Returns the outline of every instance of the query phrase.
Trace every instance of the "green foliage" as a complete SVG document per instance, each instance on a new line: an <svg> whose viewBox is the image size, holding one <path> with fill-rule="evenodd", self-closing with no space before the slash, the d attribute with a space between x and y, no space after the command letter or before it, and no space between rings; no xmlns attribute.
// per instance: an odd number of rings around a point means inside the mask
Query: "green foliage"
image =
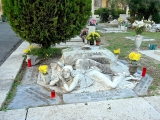
<svg viewBox="0 0 160 120"><path fill-rule="evenodd" d="M62 49L60 48L54 48L51 47L47 48L33 48L26 54L22 56L25 57L27 56L25 55L35 55L39 57L37 58L44 59L50 59L56 57L58 57L62 55Z"/></svg>
<svg viewBox="0 0 160 120"><path fill-rule="evenodd" d="M160 14L158 14L160 10L160 1L158 0L128 0L128 2L130 10L131 20L129 21L134 22L135 18L137 20L142 20L144 16L144 19L148 19L150 15L152 16L152 20L156 22L157 23L159 23L160 21Z"/></svg>
<svg viewBox="0 0 160 120"><path fill-rule="evenodd" d="M119 18L119 14L125 14L125 11L121 9L111 9L111 14L113 17L113 19L118 19Z"/></svg>
<svg viewBox="0 0 160 120"><path fill-rule="evenodd" d="M99 13L100 17L100 20L103 22L107 22L108 20L108 19L110 12L108 8L101 8L100 11L100 15Z"/></svg>
<svg viewBox="0 0 160 120"><path fill-rule="evenodd" d="M109 15L113 15L112 16L113 19L117 19L119 16L119 14L125 14L125 11L121 9L113 9L103 8L99 8L99 9L95 11L95 14L99 15L102 22L106 22L110 20L108 20Z"/></svg>
<svg viewBox="0 0 160 120"><path fill-rule="evenodd" d="M91 14L91 0L72 0L74 1L68 0L2 0L3 6L2 6L4 13L7 17L12 28L15 32L17 34L23 39L29 42L30 43L34 43L41 44L43 48L47 48L56 43L65 42L76 35L80 33L81 29L86 25L89 18Z"/></svg>

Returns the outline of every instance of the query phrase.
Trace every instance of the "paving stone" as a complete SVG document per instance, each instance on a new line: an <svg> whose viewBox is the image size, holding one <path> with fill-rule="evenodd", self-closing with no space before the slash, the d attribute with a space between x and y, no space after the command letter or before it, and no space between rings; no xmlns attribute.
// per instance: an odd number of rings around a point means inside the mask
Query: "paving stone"
<svg viewBox="0 0 160 120"><path fill-rule="evenodd" d="M26 114L27 111L24 109L20 109L16 110L9 110L5 112L4 111L0 111L0 120L25 120Z"/></svg>
<svg viewBox="0 0 160 120"><path fill-rule="evenodd" d="M50 97L51 92L36 84L30 84L32 85L28 85L18 86L17 90L16 95L10 104L9 103L8 109L21 109L23 108L34 107L48 105L61 104L61 100L59 96L55 96L57 97L55 98L54 99Z"/></svg>
<svg viewBox="0 0 160 120"><path fill-rule="evenodd" d="M148 88L151 84L153 80L153 78L147 74L146 75L144 78L143 76L139 83L134 89L134 92L139 96L147 95Z"/></svg>
<svg viewBox="0 0 160 120"><path fill-rule="evenodd" d="M0 79L0 109L2 107L3 103L5 100L7 96L7 95L11 88L13 83L13 80L8 80Z"/></svg>
<svg viewBox="0 0 160 120"><path fill-rule="evenodd" d="M160 55L156 54L155 55L155 51L160 52L160 50L147 50L143 51L138 51L142 54L146 54L145 55L154 59L158 61L160 61Z"/></svg>
<svg viewBox="0 0 160 120"><path fill-rule="evenodd" d="M117 99L131 97L137 97L137 96L133 91L132 89L124 89L120 90L111 90L99 92L92 92L84 93L68 94L63 94L63 102L66 103L76 103L87 102L100 101L104 101L108 99Z"/></svg>
<svg viewBox="0 0 160 120"><path fill-rule="evenodd" d="M147 38L148 37L143 37L143 41L155 41L155 39ZM133 36L131 37L124 37L127 39L131 40L135 40L135 37Z"/></svg>
<svg viewBox="0 0 160 120"><path fill-rule="evenodd" d="M157 110L160 112L160 96L154 96L150 97L145 97L145 98L149 103L150 104Z"/></svg>
<svg viewBox="0 0 160 120"><path fill-rule="evenodd" d="M22 79L21 85L34 84L37 82L38 76L38 66L31 66L33 67L26 68L26 71Z"/></svg>
<svg viewBox="0 0 160 120"><path fill-rule="evenodd" d="M35 108L31 108L28 110L27 119L25 120L45 120L47 117L47 120L93 120L160 120L160 113L150 105L147 101L142 98L134 98L130 99L126 99L112 100L97 102L82 103L74 104L63 105L44 107Z"/></svg>

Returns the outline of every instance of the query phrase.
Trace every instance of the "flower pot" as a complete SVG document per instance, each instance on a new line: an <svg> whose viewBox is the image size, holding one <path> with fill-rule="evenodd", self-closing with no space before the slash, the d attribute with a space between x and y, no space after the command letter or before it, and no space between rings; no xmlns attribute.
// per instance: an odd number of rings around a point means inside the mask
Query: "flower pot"
<svg viewBox="0 0 160 120"><path fill-rule="evenodd" d="M132 64L129 64L129 69L130 75L134 75L132 74L136 73L137 69L140 65L140 63L136 63Z"/></svg>
<svg viewBox="0 0 160 120"><path fill-rule="evenodd" d="M94 41L90 41L90 45L94 45Z"/></svg>
<svg viewBox="0 0 160 120"><path fill-rule="evenodd" d="M121 30L125 31L123 30L125 30L125 26L121 26Z"/></svg>
<svg viewBox="0 0 160 120"><path fill-rule="evenodd" d="M140 48L141 43L143 39L144 38L140 35L136 35L135 42L136 51L137 50L141 49Z"/></svg>
<svg viewBox="0 0 160 120"><path fill-rule="evenodd" d="M100 45L100 41L96 41L96 45L99 46Z"/></svg>
<svg viewBox="0 0 160 120"><path fill-rule="evenodd" d="M41 73L41 77L44 83L45 85L46 83L46 85L50 83L50 78L49 74L43 75L45 74Z"/></svg>
<svg viewBox="0 0 160 120"><path fill-rule="evenodd" d="M115 56L115 60L117 61L119 56L118 54L113 55Z"/></svg>

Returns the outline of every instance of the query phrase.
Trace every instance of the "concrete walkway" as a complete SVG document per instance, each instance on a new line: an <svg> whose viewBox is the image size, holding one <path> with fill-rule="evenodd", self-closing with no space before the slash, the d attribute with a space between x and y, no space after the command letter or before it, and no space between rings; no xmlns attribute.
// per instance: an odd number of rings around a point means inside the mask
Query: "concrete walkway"
<svg viewBox="0 0 160 120"><path fill-rule="evenodd" d="M80 103L74 104L58 105L48 106L38 107L26 109L8 110L7 112L1 111L0 112L0 120L54 120L87 120L160 120L160 96L155 96L151 97L147 97L141 98L142 97L133 98L121 99L113 100L109 100L97 102ZM23 61L23 57L22 56L24 48L28 48L28 44L27 42L23 42L0 67L0 107L2 107L2 105L6 98L7 93L10 91L13 82L22 65Z"/></svg>

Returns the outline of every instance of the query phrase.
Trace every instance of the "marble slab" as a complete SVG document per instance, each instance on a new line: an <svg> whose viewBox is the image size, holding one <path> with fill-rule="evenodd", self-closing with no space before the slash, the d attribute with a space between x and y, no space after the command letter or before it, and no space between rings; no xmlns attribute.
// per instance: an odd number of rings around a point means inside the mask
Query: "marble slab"
<svg viewBox="0 0 160 120"><path fill-rule="evenodd" d="M23 109L18 109L16 110L7 110L5 113L4 111L0 111L0 120L27 120L25 119L26 117L27 110Z"/></svg>
<svg viewBox="0 0 160 120"><path fill-rule="evenodd" d="M71 104L55 106L51 106L35 108L30 108L28 111L27 117L26 120L54 120L52 119L57 120L160 120L160 113L144 99L139 97L135 98L125 99L112 100L102 101L97 102L81 103Z"/></svg>
<svg viewBox="0 0 160 120"><path fill-rule="evenodd" d="M124 89L120 90L112 90L97 92L80 93L72 94L63 94L63 102L66 103L76 103L87 102L100 101L104 101L110 99L117 99L124 98L133 97L137 97L137 96L133 91L132 89Z"/></svg>
<svg viewBox="0 0 160 120"><path fill-rule="evenodd" d="M144 37L143 36L143 41L155 41L155 39ZM135 37L133 36L129 37L124 37L127 39L131 40L135 40Z"/></svg>
<svg viewBox="0 0 160 120"><path fill-rule="evenodd" d="M32 85L28 85L18 86L16 94L12 101L8 106L7 108L10 109L19 109L33 107L49 105L61 104L61 100L59 96L56 96L54 99L49 96L51 96L51 92L36 84L30 84Z"/></svg>
<svg viewBox="0 0 160 120"><path fill-rule="evenodd" d="M148 89L151 84L153 80L153 78L147 74L146 75L144 78L143 76L139 83L134 89L134 92L139 96L147 95L147 93Z"/></svg>

